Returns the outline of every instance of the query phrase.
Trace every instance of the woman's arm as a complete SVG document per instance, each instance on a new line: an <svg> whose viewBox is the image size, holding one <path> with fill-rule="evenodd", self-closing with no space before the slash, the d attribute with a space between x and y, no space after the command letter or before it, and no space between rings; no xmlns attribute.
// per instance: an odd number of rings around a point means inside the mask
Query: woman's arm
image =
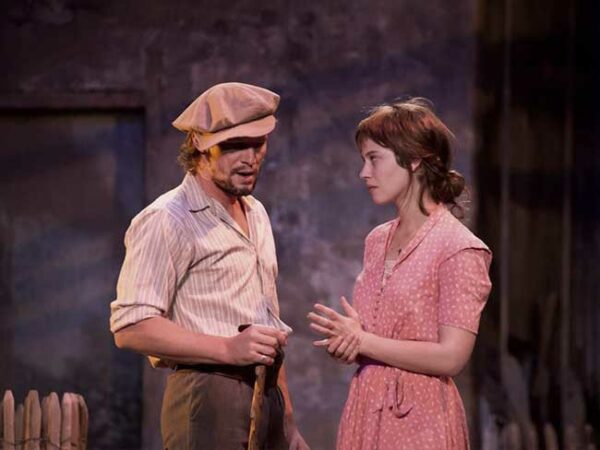
<svg viewBox="0 0 600 450"><path fill-rule="evenodd" d="M388 339L364 331L360 338L359 353L364 356L403 369L423 374L439 376L455 376L459 374L467 363L471 355L475 343L476 335L468 331L453 327L441 326L439 330L439 342L434 342Z"/></svg>
<svg viewBox="0 0 600 450"><path fill-rule="evenodd" d="M323 340L314 343L318 346L325 347L332 356L343 362L353 362L357 354L403 369L428 374L453 376L460 372L469 360L475 341L480 315L490 291L491 285L488 274L491 255L486 249L467 248L457 252L439 266L439 307L438 342L390 339L367 333L361 328L359 315L343 297L342 304L345 315L319 304L315 305L315 312L309 314L312 329L325 336Z"/></svg>
<svg viewBox="0 0 600 450"><path fill-rule="evenodd" d="M312 329L323 335L327 338L314 342L316 346L325 347L332 356L343 362L353 362L358 354L402 369L425 374L439 376L455 376L462 370L468 361L472 352L476 337L475 333L451 326L440 326L438 342L399 340L381 337L363 330L357 313L343 297L342 304L346 315L339 314L332 309L320 304L315 305L316 312L309 313L310 325Z"/></svg>

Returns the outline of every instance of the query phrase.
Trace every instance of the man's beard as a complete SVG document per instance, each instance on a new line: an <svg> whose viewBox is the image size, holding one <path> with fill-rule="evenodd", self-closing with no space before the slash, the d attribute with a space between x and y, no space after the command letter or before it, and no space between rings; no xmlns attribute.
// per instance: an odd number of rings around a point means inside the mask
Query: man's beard
<svg viewBox="0 0 600 450"><path fill-rule="evenodd" d="M239 187L234 185L231 180L231 177L225 178L223 179L213 178L213 182L222 190L227 193L234 196L239 197L249 195L254 191L258 177L258 173L251 186L245 186Z"/></svg>

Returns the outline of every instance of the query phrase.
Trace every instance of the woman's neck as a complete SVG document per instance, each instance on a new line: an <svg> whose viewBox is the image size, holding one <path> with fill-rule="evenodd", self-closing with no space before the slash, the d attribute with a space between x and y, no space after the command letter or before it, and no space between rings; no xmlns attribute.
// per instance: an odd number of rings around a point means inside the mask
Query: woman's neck
<svg viewBox="0 0 600 450"><path fill-rule="evenodd" d="M401 204L397 205L397 214L400 221L399 228L400 228L399 232L406 237L413 236L433 211L441 205L435 202L427 192L424 192L422 197L424 209L428 212L426 214L422 211L419 205L419 200L417 196L413 195L406 201Z"/></svg>

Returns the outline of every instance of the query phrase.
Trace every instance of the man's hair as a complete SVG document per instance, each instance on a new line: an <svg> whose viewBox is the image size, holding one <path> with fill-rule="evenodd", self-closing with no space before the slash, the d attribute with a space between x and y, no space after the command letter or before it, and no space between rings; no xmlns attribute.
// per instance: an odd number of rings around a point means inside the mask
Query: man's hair
<svg viewBox="0 0 600 450"><path fill-rule="evenodd" d="M202 153L195 148L193 141L193 137L192 132L188 132L187 136L181 145L179 149L179 154L177 160L179 164L184 170L186 172L193 174L195 174L197 169L198 163L202 156Z"/></svg>
<svg viewBox="0 0 600 450"><path fill-rule="evenodd" d="M434 113L430 102L423 98L411 98L411 99L378 106L371 110L369 116L359 123L355 135L355 141L359 149L367 139L393 151L398 164L409 171L411 182L413 174L410 163L421 160L419 167L415 172L421 183L421 191L419 195L419 206L422 212L427 214L423 204L423 195L426 188L434 201L450 205L452 209L457 208L462 212L462 208L457 204L456 199L464 190L465 184L463 176L450 168L452 156L450 143L454 139L454 135Z"/></svg>

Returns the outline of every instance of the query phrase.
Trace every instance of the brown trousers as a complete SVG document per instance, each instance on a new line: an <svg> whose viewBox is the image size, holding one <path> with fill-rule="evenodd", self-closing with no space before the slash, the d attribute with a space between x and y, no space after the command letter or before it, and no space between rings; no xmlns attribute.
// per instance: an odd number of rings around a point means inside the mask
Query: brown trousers
<svg viewBox="0 0 600 450"><path fill-rule="evenodd" d="M169 374L163 400L161 416L161 427L164 449L169 450L247 450L250 419L250 411L253 388L250 382L225 376L221 374L204 372L190 369L182 369ZM263 417L259 437L260 448L266 450L288 450L283 428L284 400L277 385L266 389L263 404Z"/></svg>

